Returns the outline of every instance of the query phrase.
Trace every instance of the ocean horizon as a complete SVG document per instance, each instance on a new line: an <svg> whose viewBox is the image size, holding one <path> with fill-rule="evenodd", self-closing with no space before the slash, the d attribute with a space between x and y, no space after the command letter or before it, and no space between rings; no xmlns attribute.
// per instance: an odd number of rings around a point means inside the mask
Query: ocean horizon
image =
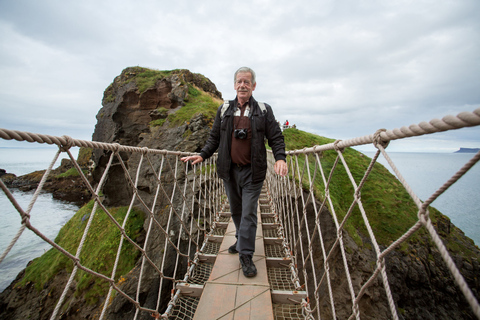
<svg viewBox="0 0 480 320"><path fill-rule="evenodd" d="M419 198L424 202L441 187L476 154L474 153L431 153L409 152L389 152L388 154L407 183ZM449 218L454 225L460 229L479 246L480 242L480 166L478 162L462 177L435 200L431 205ZM386 167L391 173L395 175L392 169L382 154L378 159L378 162ZM371 158L374 156L375 152L362 152Z"/></svg>

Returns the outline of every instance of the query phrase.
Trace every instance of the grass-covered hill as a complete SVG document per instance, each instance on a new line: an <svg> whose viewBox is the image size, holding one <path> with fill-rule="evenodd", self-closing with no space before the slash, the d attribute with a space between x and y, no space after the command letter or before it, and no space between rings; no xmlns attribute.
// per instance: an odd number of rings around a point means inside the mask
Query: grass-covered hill
<svg viewBox="0 0 480 320"><path fill-rule="evenodd" d="M383 165L376 163L365 184L361 191L361 200L379 245L387 246L404 234L418 220L417 215L418 210L410 196L398 180ZM462 231L451 224L449 218L442 214L434 208L429 207L430 216L439 233L443 238L447 247L454 252L461 252L468 256L477 257L472 251L473 241L465 237ZM336 211L340 219L347 213L354 199L354 189L343 165L340 160L333 174L330 189L330 195ZM287 150L296 150L331 143L336 140L323 137L296 129L291 128L284 131ZM358 186L371 162L370 158L352 148L346 148L342 153ZM362 238L369 236L357 205L346 223L346 229L360 247L364 245ZM322 167L327 178L337 158L337 152L333 150L323 152L320 156ZM317 169L316 179L314 181L314 191L317 199L323 202L324 194L324 184ZM311 173L315 168L315 159L314 155L309 155L308 159ZM300 172L304 165L305 155L298 156ZM409 241L417 242L426 231L421 231ZM305 175L303 182L304 188L308 189L308 179ZM443 228L446 224L449 228ZM403 249L407 250L404 244Z"/></svg>

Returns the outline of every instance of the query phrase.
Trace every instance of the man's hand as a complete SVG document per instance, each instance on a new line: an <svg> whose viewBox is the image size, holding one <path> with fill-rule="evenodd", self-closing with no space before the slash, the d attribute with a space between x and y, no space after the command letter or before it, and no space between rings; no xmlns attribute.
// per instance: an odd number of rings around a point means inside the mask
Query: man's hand
<svg viewBox="0 0 480 320"><path fill-rule="evenodd" d="M200 155L196 155L194 156L190 156L181 158L182 161L186 162L192 160L192 164L195 165L195 164L203 162L204 160Z"/></svg>
<svg viewBox="0 0 480 320"><path fill-rule="evenodd" d="M274 166L275 173L283 177L285 177L288 173L288 168L287 163L283 160L277 160Z"/></svg>

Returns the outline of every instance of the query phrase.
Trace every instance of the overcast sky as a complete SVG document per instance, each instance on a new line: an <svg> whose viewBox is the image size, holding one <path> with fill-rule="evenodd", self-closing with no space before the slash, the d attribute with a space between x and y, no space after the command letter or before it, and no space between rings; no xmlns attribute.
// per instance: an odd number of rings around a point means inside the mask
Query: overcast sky
<svg viewBox="0 0 480 320"><path fill-rule="evenodd" d="M91 140L104 90L123 69L130 66L141 66L160 70L183 69L206 76L214 83L225 98L234 99L233 74L238 67L248 66L257 71L256 99L271 104L278 120L283 122L287 119L299 129L334 139L347 139L371 134L381 128L392 129L466 111L472 111L480 107L480 0L426 1L420 0L336 1L274 0L252 1L159 1L72 1L0 0L0 128ZM450 132L392 142L388 148L392 151L431 151L452 152L461 147L480 147L480 128L469 128ZM14 145L0 139L0 147Z"/></svg>

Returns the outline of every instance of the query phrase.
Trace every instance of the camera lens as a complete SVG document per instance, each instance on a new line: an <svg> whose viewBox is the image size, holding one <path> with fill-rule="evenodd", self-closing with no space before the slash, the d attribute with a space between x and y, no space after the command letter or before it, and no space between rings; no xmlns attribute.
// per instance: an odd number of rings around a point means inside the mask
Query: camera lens
<svg viewBox="0 0 480 320"><path fill-rule="evenodd" d="M234 137L240 139L246 139L247 137L247 129L235 129L234 133Z"/></svg>

